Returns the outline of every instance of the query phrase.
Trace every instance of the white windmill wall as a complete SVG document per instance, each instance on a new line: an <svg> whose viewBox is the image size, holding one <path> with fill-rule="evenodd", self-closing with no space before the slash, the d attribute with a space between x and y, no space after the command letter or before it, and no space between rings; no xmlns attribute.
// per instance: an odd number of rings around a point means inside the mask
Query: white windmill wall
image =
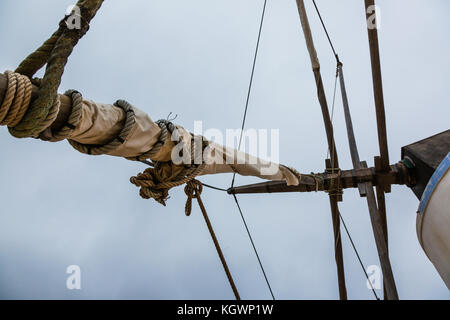
<svg viewBox="0 0 450 320"><path fill-rule="evenodd" d="M420 205L417 217L417 234L422 247L430 260L432 262L449 289L450 289L450 152L433 175L423 195Z"/></svg>

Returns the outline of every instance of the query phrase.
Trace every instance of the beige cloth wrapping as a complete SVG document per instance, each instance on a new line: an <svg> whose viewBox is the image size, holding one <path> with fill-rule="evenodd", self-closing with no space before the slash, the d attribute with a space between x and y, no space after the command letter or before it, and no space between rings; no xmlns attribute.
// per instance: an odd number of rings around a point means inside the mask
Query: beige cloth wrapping
<svg viewBox="0 0 450 320"><path fill-rule="evenodd" d="M298 185L299 181L295 174L285 166L262 160L231 148L226 148L215 143L210 143L206 158L207 166L202 174L214 174L235 172L244 176L253 176L270 180L285 180L288 185ZM104 144L114 139L119 133L125 121L125 113L121 108L108 104L97 103L84 99L82 115L79 123L69 138L82 144L97 145ZM136 122L125 142L120 146L108 154L112 156L129 157L135 157L150 150L158 140L161 130L157 124L145 113L137 108L133 107ZM171 161L172 148L176 145L169 136L162 149L150 160L157 161ZM184 137L190 139L190 134L181 127L178 127ZM235 160L230 163L224 161L231 158Z"/></svg>

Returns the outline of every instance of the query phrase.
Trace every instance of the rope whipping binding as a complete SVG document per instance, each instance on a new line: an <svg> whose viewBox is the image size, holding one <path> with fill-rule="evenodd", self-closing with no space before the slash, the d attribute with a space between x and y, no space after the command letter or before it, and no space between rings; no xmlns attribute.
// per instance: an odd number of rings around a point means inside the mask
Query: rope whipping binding
<svg viewBox="0 0 450 320"><path fill-rule="evenodd" d="M251 73L246 99L239 140L238 149L239 151L242 143L243 133L247 117L248 110L252 88L256 65L260 44L262 32L264 21L267 5L267 0L264 0L263 8L260 21L257 39L255 51L253 60ZM237 198L234 193L233 196L248 236L251 242L253 250L258 260L259 265L263 273L266 283L268 287L273 300L275 299L271 286L260 258L255 245L246 221L240 206ZM233 175L231 184L231 188L235 187L234 186L236 176L236 172L233 172ZM219 189L218 187L213 189Z"/></svg>
<svg viewBox="0 0 450 320"><path fill-rule="evenodd" d="M336 71L334 87L332 108L331 119L332 124L334 119L335 104L337 85L340 69L343 65L339 58L332 41L323 19L319 9L315 1L313 0L313 3L329 43L332 51L336 59L337 66L336 67ZM339 217L342 222L347 235L361 267L374 295L377 300L380 300L371 282L363 263L359 253L354 242L350 232L339 210L338 211ZM330 149L328 149L327 154L327 158L330 153ZM332 162L332 169L334 174L334 165ZM333 149L334 147L334 139L333 141Z"/></svg>

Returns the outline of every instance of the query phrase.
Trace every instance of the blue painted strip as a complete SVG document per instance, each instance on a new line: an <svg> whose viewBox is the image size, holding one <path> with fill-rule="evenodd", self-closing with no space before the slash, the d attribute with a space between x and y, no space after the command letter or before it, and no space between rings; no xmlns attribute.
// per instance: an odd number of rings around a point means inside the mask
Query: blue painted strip
<svg viewBox="0 0 450 320"><path fill-rule="evenodd" d="M420 213L418 214L423 214L426 208L432 194L434 190L437 186L450 167L450 153L448 153L446 157L444 159L440 164L430 179L430 180L427 185L421 199L418 212Z"/></svg>

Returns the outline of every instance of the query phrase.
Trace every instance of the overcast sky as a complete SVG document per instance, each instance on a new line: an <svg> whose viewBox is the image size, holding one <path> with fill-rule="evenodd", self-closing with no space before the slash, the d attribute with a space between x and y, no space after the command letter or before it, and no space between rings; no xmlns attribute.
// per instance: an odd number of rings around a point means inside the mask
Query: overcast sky
<svg viewBox="0 0 450 320"><path fill-rule="evenodd" d="M48 143L31 139L15 140L3 126L0 130L0 299L49 299L234 299L200 211L196 205L190 218L184 216L185 195L182 188L172 190L167 207L139 198L138 189L129 183L129 178L145 168L142 164L107 156L92 157L78 153L66 142ZM241 123L263 0L175 0L127 1L106 1L92 23L90 31L80 42L69 59L60 89L76 88L87 98L109 103L123 97L155 119L166 118L170 111L178 115L176 122L193 131L194 120L203 120L203 128L238 129ZM400 160L400 147L449 129L450 109L450 45L448 41L450 3L445 0L378 0L382 15L380 39L390 157L392 163ZM269 0L248 114L247 128L280 130L280 161L305 173L323 171L327 147L313 76L294 0ZM240 202L277 299L335 299L339 298L333 248L333 236L328 198L324 193L294 194L240 195ZM363 0L318 0L318 4L343 63L356 136L361 158L372 166L378 147L364 6ZM418 201L410 190L403 186L394 186L387 196L390 254L400 299L450 299L449 291L419 245L416 234L416 213ZM75 0L1 0L0 5L0 70L13 69L54 31L66 9ZM204 201L242 298L247 299L269 299L270 295L232 197L218 191L204 190ZM341 211L366 266L379 264L365 199L359 197L357 190L345 190ZM335 71L335 61L310 1L306 3L319 56L327 95L331 100ZM348 296L353 299L373 299L372 292L366 288L365 278L347 237L342 233ZM334 118L337 147L343 170L351 167L342 108L339 97ZM82 290L66 290L66 267L80 265ZM200 179L225 188L231 184L231 174ZM237 177L237 185L259 181L254 178Z"/></svg>

